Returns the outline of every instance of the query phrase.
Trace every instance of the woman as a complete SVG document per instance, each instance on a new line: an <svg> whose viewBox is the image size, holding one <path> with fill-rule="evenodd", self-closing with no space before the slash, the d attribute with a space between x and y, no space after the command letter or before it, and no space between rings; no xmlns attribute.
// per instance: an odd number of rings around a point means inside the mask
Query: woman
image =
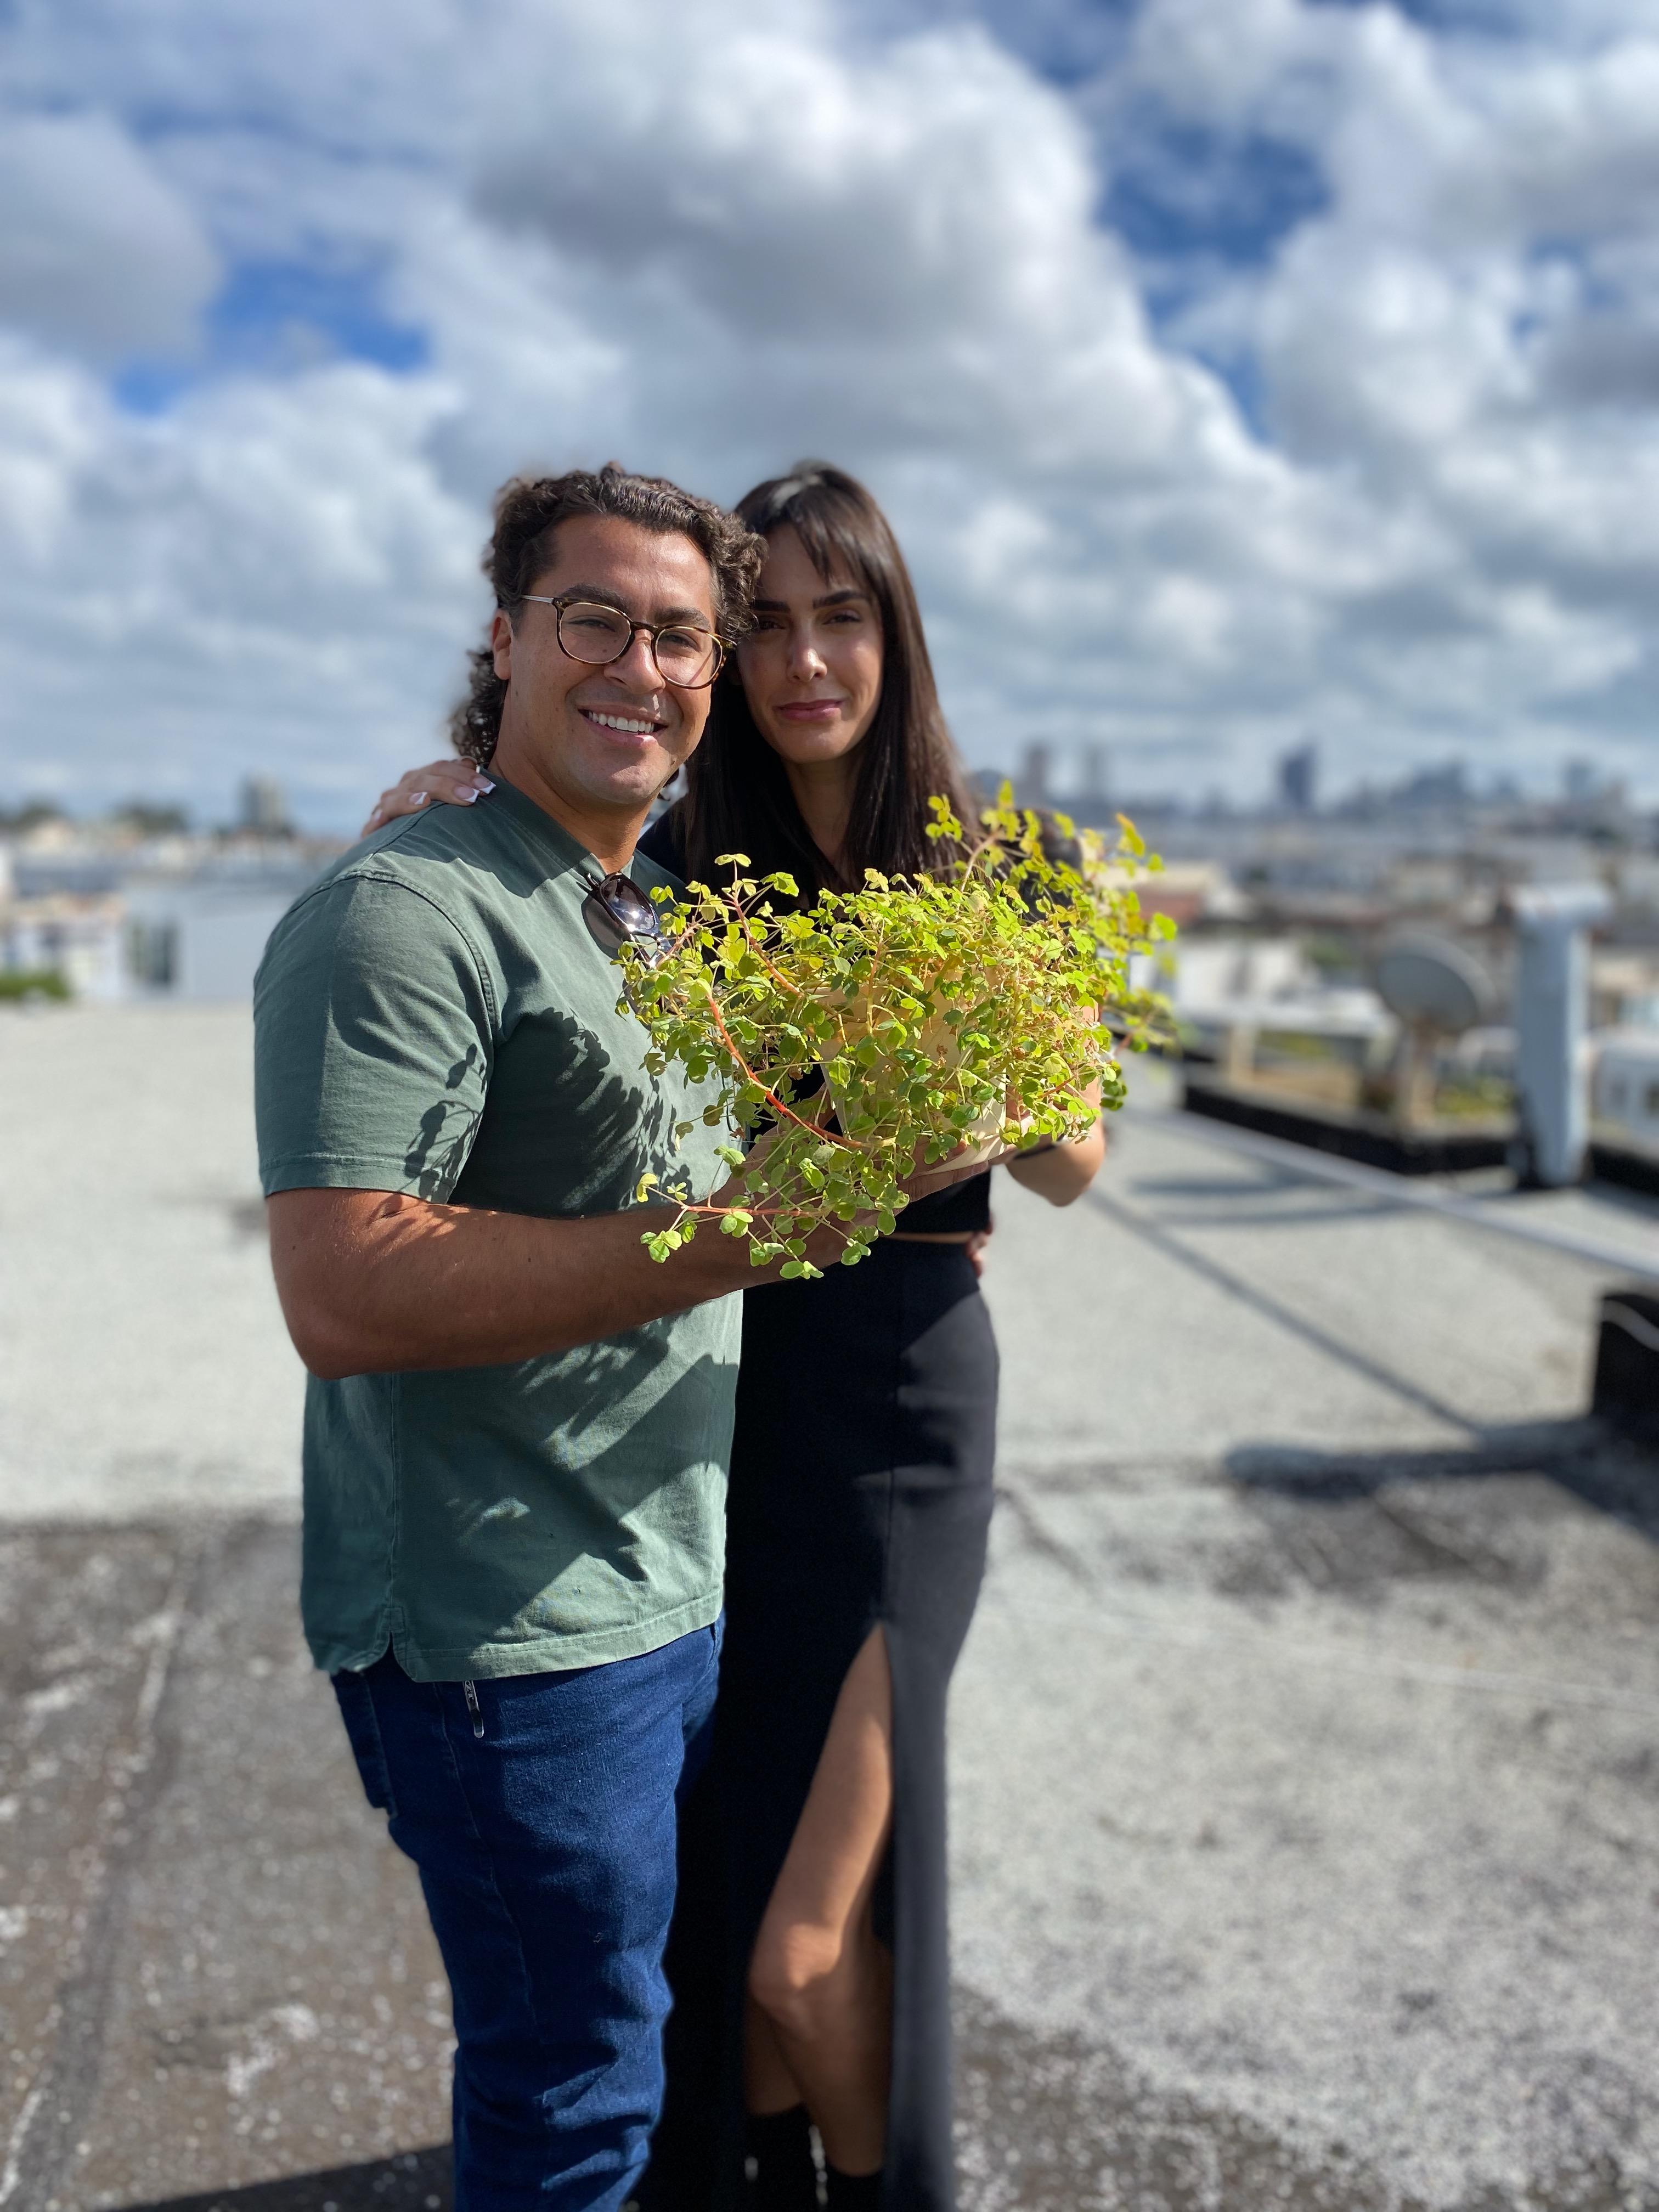
<svg viewBox="0 0 1659 2212"><path fill-rule="evenodd" d="M945 1814L947 1686L981 1586L992 1498L997 1349L977 1285L976 1249L989 1228L988 1172L913 1206L858 1268L747 1292L729 1501L726 1636L714 1764L685 1836L682 1894L670 1956L669 2096L643 2197L670 2212L746 2202L757 2212L791 2212L817 2203L810 2126L822 2140L830 2204L947 2212L953 2203ZM939 864L923 831L931 793L973 819L964 775L942 718L913 586L891 531L866 490L839 470L808 462L751 491L736 512L768 544L750 629L719 686L683 799L646 832L640 849L687 879L718 880L717 854L742 850L759 872L787 868L808 903L820 891ZM384 795L368 825L438 799L471 804L487 792L488 733L458 716L456 739L472 763L434 763ZM1057 1205L1085 1189L1104 1154L1099 1127L1084 1139L1011 1160L1009 1173Z"/></svg>

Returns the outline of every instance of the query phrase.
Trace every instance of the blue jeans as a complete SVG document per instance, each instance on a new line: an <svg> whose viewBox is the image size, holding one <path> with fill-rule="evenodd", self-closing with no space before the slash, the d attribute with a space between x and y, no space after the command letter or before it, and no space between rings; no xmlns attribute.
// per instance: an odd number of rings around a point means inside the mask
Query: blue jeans
<svg viewBox="0 0 1659 2212"><path fill-rule="evenodd" d="M369 1802L386 1810L392 1839L415 1862L452 1987L458 2045L453 2092L456 2212L616 2212L643 2172L663 2094L662 2030L670 2002L660 1962L674 1903L678 1805L708 1753L720 1641L719 1626L688 1635L647 1656L591 1668L466 1683L413 1681L389 1653L369 1669L331 1677Z"/></svg>

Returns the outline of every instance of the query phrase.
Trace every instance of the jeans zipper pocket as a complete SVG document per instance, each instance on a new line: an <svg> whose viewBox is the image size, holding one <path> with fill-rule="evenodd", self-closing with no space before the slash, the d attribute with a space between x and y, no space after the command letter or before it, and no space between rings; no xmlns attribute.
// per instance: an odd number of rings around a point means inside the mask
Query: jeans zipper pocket
<svg viewBox="0 0 1659 2212"><path fill-rule="evenodd" d="M484 1722L474 1681L468 1680L463 1685L465 1703L472 1722L472 1733L475 1739L483 1740L484 1734Z"/></svg>

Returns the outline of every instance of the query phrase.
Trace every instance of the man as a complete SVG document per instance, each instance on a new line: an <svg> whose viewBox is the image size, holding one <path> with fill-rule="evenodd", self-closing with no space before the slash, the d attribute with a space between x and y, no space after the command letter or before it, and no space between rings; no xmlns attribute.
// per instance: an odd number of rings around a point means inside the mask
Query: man
<svg viewBox="0 0 1659 2212"><path fill-rule="evenodd" d="M673 1901L677 1799L702 1756L714 1694L722 1565L722 1510L746 1258L743 1240L705 1235L659 1267L640 1242L669 1212L633 1203L644 1170L709 1188L719 1173L705 1087L642 1073L643 1031L618 1011L614 945L631 918L610 876L627 867L653 799L700 738L724 640L744 624L762 544L708 501L612 468L506 487L488 565L499 604L465 715L495 742L489 803L400 819L345 855L278 926L256 984L258 1122L275 1271L287 1324L307 1364L303 1616L313 1656L332 1675L367 1791L416 1865L454 1992L457 2204L465 2212L620 2207L643 2165L660 2097L661 1954ZM670 880L641 860L640 884Z"/></svg>

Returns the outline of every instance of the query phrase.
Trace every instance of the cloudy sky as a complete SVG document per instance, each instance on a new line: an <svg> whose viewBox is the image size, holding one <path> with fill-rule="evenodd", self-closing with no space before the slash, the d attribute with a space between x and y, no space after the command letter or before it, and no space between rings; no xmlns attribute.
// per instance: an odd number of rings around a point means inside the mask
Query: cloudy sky
<svg viewBox="0 0 1659 2212"><path fill-rule="evenodd" d="M11 0L0 19L0 694L9 801L46 792L82 810L143 792L222 817L242 773L275 772L312 823L348 825L391 772L428 756L485 602L477 568L490 489L511 471L618 458L726 498L806 453L850 465L890 507L916 571L954 726L974 761L1008 763L1030 738L1107 746L1121 788L1258 795L1284 746L1317 737L1329 788L1450 756L1544 789L1580 754L1659 801L1659 0Z"/></svg>

